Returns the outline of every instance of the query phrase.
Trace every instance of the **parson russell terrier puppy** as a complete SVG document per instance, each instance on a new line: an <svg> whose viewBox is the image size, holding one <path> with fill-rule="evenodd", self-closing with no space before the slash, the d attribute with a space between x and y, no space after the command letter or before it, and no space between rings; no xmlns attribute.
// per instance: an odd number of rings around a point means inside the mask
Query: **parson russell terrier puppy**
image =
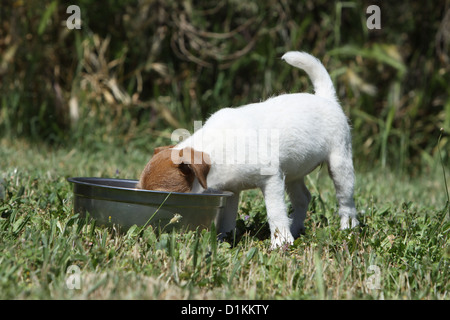
<svg viewBox="0 0 450 320"><path fill-rule="evenodd" d="M314 87L315 94L301 93L285 94L271 98L263 102L251 104L235 108L222 109L212 115L201 128L191 136L174 146L156 148L153 156L142 172L137 188L163 191L200 193L209 190L231 191L235 194L229 199L224 213L216 218L216 224L219 234L223 235L235 229L240 191L252 188L260 188L264 196L268 220L271 232L271 247L275 248L290 243L304 230L304 221L311 196L304 183L304 177L322 163L327 162L330 176L333 180L339 205L340 227L344 229L357 226L358 222L353 198L354 178L350 129L347 118L338 102L333 84L327 71L319 60L305 52L288 52L281 57L290 65L302 69L309 75ZM286 190L289 196L294 210L289 218L284 198Z"/></svg>

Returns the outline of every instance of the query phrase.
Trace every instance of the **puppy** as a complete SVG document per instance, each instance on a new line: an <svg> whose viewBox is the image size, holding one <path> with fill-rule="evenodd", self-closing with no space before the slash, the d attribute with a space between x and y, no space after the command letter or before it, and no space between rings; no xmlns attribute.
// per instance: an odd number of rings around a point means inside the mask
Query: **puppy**
<svg viewBox="0 0 450 320"><path fill-rule="evenodd" d="M137 188L178 192L203 192L207 189L213 189L234 192L224 212L216 218L216 225L222 236L235 229L240 191L252 188L260 188L264 196L268 220L271 232L271 247L276 248L286 244L292 244L294 240L304 229L304 221L311 196L304 183L304 177L322 163L327 162L330 176L333 180L339 205L340 227L344 229L358 225L353 197L354 175L350 129L347 118L338 102L333 84L327 71L319 60L305 52L288 52L281 58L292 66L302 69L309 75L314 87L315 94L301 93L285 94L271 98L265 101L234 108L221 109L210 117L203 126L191 136L174 146L157 148L153 156L142 173ZM294 210L289 218L284 198L286 190L289 196Z"/></svg>

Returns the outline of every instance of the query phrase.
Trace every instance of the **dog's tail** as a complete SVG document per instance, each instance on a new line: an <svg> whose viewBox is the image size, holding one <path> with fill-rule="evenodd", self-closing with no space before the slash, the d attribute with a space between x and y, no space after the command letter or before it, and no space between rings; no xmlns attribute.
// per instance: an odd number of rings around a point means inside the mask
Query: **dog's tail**
<svg viewBox="0 0 450 320"><path fill-rule="evenodd" d="M289 64L295 67L302 69L307 73L310 78L312 82L314 87L315 95L319 96L335 101L337 100L336 95L335 89L330 77L327 71L321 62L316 58L308 53L302 52L291 51L284 54L281 58Z"/></svg>

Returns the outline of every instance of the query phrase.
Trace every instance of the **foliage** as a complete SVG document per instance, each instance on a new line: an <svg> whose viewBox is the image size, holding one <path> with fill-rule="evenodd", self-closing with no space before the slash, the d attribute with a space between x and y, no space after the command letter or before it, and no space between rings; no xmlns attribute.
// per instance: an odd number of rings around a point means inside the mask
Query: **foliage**
<svg viewBox="0 0 450 320"><path fill-rule="evenodd" d="M450 2L325 1L282 1L130 0L124 1L2 0L0 14L0 299L182 298L309 299L449 299L449 209L445 170L449 159L447 134L450 129L449 42ZM312 197L304 234L291 247L270 252L264 202L259 191L248 191L241 196L237 235L219 243L214 230L161 233L151 228L132 228L125 234L95 226L73 214L71 188L65 179L70 176L138 177L154 146L170 143L170 133L181 126L193 131L193 120L205 120L214 110L262 100L285 92L311 91L310 82L301 71L292 69L278 59L287 50L304 50L318 56L330 71L344 109L352 121L357 182L355 199L362 227L355 231L339 231L333 185L323 168L309 175L307 181ZM368 4L378 4L381 9L381 30L369 30L366 26ZM71 30L66 27L67 7L76 3L81 9L82 28ZM81 289L67 289L69 266L81 268ZM438 139L441 126L445 134Z"/></svg>
<svg viewBox="0 0 450 320"><path fill-rule="evenodd" d="M72 192L64 174L110 176L116 171L118 177L135 176L142 153L134 152L126 157L111 146L105 146L101 154L109 160L99 159L99 154L62 149L54 150L43 144L29 145L27 141L18 140L13 144L2 138L0 142L0 165L3 169L0 186L0 299L449 299L450 285L449 207L439 172L417 178L412 178L383 170L358 175L357 189L355 198L362 225L358 230L340 231L332 182L323 170L315 171L308 182L313 198L306 222L306 233L295 240L293 247L270 251L270 238L266 232L265 210L261 193L254 191L245 192L240 201L239 236L226 242L217 242L214 229L199 231L176 231L161 233L151 228L132 228L126 233L120 233L114 228L100 228L72 213ZM70 286L73 265L79 268L80 285L78 289Z"/></svg>
<svg viewBox="0 0 450 320"><path fill-rule="evenodd" d="M304 50L312 53L321 59L331 73L344 108L350 117L354 128L354 147L358 166L367 166L378 163L413 172L423 164L430 165L437 150L434 142L441 127L450 131L449 66L449 1L419 3L415 1L387 2L370 1L381 7L381 30L369 30L366 25L368 3L353 1L244 1L232 0L216 2L204 1L147 0L109 1L80 0L76 3L81 8L82 29L69 30L66 26L68 2L60 0L29 1L9 0L2 2L0 36L0 134L10 137L26 137L59 145L113 143L120 145L132 143L137 149L167 143L172 129L182 127L192 130L194 120L204 120L216 109L258 101L283 92L310 91L309 80L300 72L282 63L279 58L286 50ZM442 147L449 145L445 136L440 143ZM447 148L443 148L444 161L448 160Z"/></svg>

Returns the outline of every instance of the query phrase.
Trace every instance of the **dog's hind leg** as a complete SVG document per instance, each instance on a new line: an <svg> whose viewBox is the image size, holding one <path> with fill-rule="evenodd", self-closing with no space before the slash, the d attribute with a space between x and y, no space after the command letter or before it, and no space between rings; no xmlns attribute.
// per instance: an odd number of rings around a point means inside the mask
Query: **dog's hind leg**
<svg viewBox="0 0 450 320"><path fill-rule="evenodd" d="M306 186L303 178L301 179L297 180L286 183L286 190L289 196L291 203L293 207L294 211L291 215L292 221L290 229L293 236L296 237L305 230L304 223L309 203L311 199L311 195Z"/></svg>
<svg viewBox="0 0 450 320"><path fill-rule="evenodd" d="M344 229L356 227L359 223L356 217L356 210L353 198L354 184L355 179L352 159L350 150L345 150L344 152L340 151L331 153L329 158L328 165L330 175L333 180L336 191L336 195L339 206L339 213L341 220L340 228Z"/></svg>

